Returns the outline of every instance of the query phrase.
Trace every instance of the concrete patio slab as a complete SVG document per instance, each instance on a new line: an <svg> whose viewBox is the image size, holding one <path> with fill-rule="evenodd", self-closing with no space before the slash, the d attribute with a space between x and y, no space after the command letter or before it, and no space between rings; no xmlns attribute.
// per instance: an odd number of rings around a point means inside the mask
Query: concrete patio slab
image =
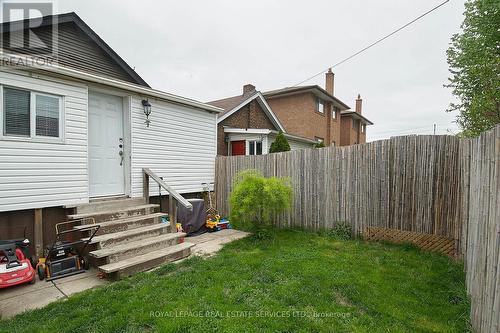
<svg viewBox="0 0 500 333"><path fill-rule="evenodd" d="M98 287L109 283L108 281L99 277L96 269L92 269L84 273L48 282L38 280L34 285L22 285L2 290L0 290L0 319L5 319L29 310L43 307L57 300L66 298L69 296L91 288ZM186 238L186 241L196 245L192 249L192 255L209 256L213 255L221 249L223 245L232 241L238 239L248 236L248 233L232 229L228 229L212 233L207 233L197 236Z"/></svg>
<svg viewBox="0 0 500 333"><path fill-rule="evenodd" d="M84 273L52 281L41 281L37 279L36 283L32 285L22 285L2 290L0 290L0 318L5 319L23 312L29 310L43 307L57 300L66 298L70 295L107 283L107 281L99 278L95 269L92 269Z"/></svg>
<svg viewBox="0 0 500 333"><path fill-rule="evenodd" d="M237 230L231 229L227 229L212 233L206 233L198 236L192 237L187 237L186 241L196 245L191 249L193 255L210 256L215 254L226 244L235 240L243 238L249 235L249 233Z"/></svg>

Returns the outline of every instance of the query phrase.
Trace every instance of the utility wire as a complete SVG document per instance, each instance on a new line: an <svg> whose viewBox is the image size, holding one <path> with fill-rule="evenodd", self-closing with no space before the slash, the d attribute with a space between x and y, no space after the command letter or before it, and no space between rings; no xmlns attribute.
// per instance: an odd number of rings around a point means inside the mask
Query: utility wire
<svg viewBox="0 0 500 333"><path fill-rule="evenodd" d="M407 27L427 15L436 10L448 2L449 0L443 2L424 13L387 35L379 39L365 47L353 54L329 67L306 79L292 86L295 87L316 77L321 74L322 74L331 68L338 66L351 59L363 52L383 41L388 38Z"/></svg>

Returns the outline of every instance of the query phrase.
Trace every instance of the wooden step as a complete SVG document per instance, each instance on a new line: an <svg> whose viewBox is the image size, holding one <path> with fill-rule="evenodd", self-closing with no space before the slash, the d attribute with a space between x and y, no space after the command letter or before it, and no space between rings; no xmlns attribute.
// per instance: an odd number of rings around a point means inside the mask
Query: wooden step
<svg viewBox="0 0 500 333"><path fill-rule="evenodd" d="M106 258L107 263L113 263L140 255L146 254L148 252L154 251L178 244L180 240L186 236L186 233L170 233L144 239L102 249L90 252L89 255L94 258L101 259Z"/></svg>
<svg viewBox="0 0 500 333"><path fill-rule="evenodd" d="M119 279L143 271L151 269L165 263L181 259L190 255L190 249L195 245L191 243L182 243L177 245L171 246L160 250L154 251L138 256L132 258L101 266L97 269L107 274L108 277L112 279Z"/></svg>
<svg viewBox="0 0 500 333"><path fill-rule="evenodd" d="M87 204L76 206L76 214L92 213L100 211L115 210L122 210L128 207L134 206L145 205L146 203L145 198L139 197L141 198L114 198L110 199L98 200L91 202Z"/></svg>
<svg viewBox="0 0 500 333"><path fill-rule="evenodd" d="M167 216L169 214L161 213L153 213L151 214L134 216L132 217L109 221L96 223L94 224L101 226L97 234L97 235L101 235L124 231L133 229L149 225L156 224L161 222L161 217ZM79 225L74 227L74 229L81 229L89 226L87 225Z"/></svg>
<svg viewBox="0 0 500 333"><path fill-rule="evenodd" d="M121 209L111 209L107 210L76 214L68 215L69 220L92 218L97 222L103 222L115 220L134 216L150 214L155 212L155 210L159 208L159 205L153 204L148 204L146 205L132 206Z"/></svg>
<svg viewBox="0 0 500 333"><path fill-rule="evenodd" d="M98 248L99 249L134 241L135 241L167 233L170 231L169 223L159 223L143 227L136 228L119 232L100 235L96 236L92 239L91 244L97 244ZM88 238L84 238L84 240L88 240Z"/></svg>

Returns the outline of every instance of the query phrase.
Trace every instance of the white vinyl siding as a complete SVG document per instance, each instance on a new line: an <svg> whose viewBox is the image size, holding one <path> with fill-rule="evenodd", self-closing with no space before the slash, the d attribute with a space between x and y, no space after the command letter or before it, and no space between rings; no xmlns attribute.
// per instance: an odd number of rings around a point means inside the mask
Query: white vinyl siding
<svg viewBox="0 0 500 333"><path fill-rule="evenodd" d="M210 183L214 181L214 174L216 150L216 115L211 113L153 99L148 99L152 106L150 118L151 122L148 128L145 123L146 119L141 101L143 99L133 95L131 105L131 125L132 129L131 144L131 197L142 197L142 168L149 168L158 175L163 177L166 182L174 187L179 193L190 193L203 191L202 183ZM158 188L153 181L150 185L151 195L157 195Z"/></svg>
<svg viewBox="0 0 500 333"><path fill-rule="evenodd" d="M64 134L57 142L51 137L30 138L26 137L12 137L0 131L0 211L6 211L78 204L88 202L87 157L87 86L80 84L53 78L47 78L36 75L30 77L22 72L12 71L0 71L0 85L53 96L62 96L64 114L59 120L62 124ZM40 108L40 113L50 117L55 117L54 104L49 101L45 108ZM0 123L4 123L2 117L3 110L0 110ZM35 124L31 123L32 133Z"/></svg>

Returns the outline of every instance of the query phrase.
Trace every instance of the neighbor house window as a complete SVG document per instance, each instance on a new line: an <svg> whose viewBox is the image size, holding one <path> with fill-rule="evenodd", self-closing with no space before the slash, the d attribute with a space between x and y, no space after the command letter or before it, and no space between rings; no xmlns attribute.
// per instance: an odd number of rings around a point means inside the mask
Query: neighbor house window
<svg viewBox="0 0 500 333"><path fill-rule="evenodd" d="M249 155L262 155L262 142L260 141L249 141Z"/></svg>
<svg viewBox="0 0 500 333"><path fill-rule="evenodd" d="M356 129L357 130L359 126L359 124L358 120L353 119L352 121L353 129Z"/></svg>
<svg viewBox="0 0 500 333"><path fill-rule="evenodd" d="M318 142L324 142L324 139L320 137L316 137L315 135L315 140Z"/></svg>
<svg viewBox="0 0 500 333"><path fill-rule="evenodd" d="M32 138L61 138L61 115L62 97L39 93L26 90L4 87L3 91L3 135L8 136Z"/></svg>
<svg viewBox="0 0 500 333"><path fill-rule="evenodd" d="M363 124L361 127L361 132L364 133L365 133L366 129L366 124Z"/></svg>
<svg viewBox="0 0 500 333"><path fill-rule="evenodd" d="M325 110L325 106L324 101L318 98L316 100L316 111L320 113L324 114Z"/></svg>
<svg viewBox="0 0 500 333"><path fill-rule="evenodd" d="M340 115L340 109L337 107L333 107L332 112L332 118L335 120L337 120Z"/></svg>

